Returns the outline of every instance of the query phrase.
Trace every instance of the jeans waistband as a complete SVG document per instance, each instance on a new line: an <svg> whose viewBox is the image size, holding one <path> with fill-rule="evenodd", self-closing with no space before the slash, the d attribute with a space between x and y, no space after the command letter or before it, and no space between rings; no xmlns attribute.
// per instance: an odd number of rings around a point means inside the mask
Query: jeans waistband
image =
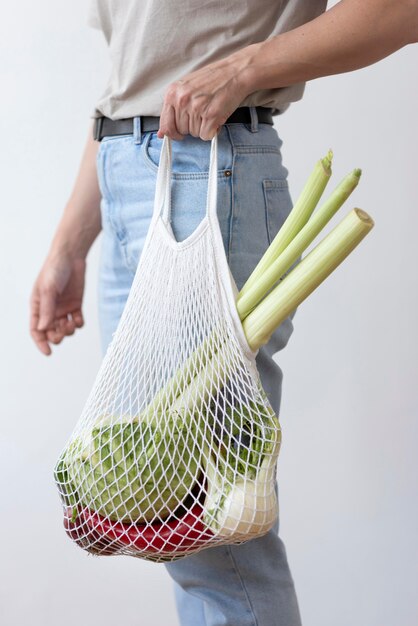
<svg viewBox="0 0 418 626"><path fill-rule="evenodd" d="M143 132L155 131L159 129L160 121L160 116L137 116L130 118L115 120L103 116L95 119L93 132L93 136L96 141L100 141L106 136L114 136L132 134L138 139ZM225 124L242 123L251 124L251 132L258 132L258 123L265 123L273 125L272 108L258 107L238 107L226 120Z"/></svg>

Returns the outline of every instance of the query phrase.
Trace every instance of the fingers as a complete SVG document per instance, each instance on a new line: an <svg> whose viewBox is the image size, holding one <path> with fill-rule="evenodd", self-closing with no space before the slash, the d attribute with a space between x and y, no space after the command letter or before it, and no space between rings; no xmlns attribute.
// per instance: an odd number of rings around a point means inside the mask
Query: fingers
<svg viewBox="0 0 418 626"><path fill-rule="evenodd" d="M210 140L217 135L221 127L226 121L228 116L224 114L222 118L219 114L215 114L208 109L205 116L202 119L200 130L200 136L202 140Z"/></svg>
<svg viewBox="0 0 418 626"><path fill-rule="evenodd" d="M228 116L224 115L221 119L219 115L200 115L196 108L190 114L183 109L176 108L172 106L164 106L160 119L160 127L157 133L158 138L162 138L166 135L173 139L182 140L186 134L190 134L203 140L210 140L218 133L221 126L226 120Z"/></svg>
<svg viewBox="0 0 418 626"><path fill-rule="evenodd" d="M48 341L45 330L39 330L38 328L39 324L40 296L38 288L35 286L34 290L31 297L30 305L31 309L30 318L30 334L36 345L41 352L47 356L51 354L51 350Z"/></svg>
<svg viewBox="0 0 418 626"><path fill-rule="evenodd" d="M81 328L84 324L83 317L81 311L77 311L67 316L63 316L58 319L53 321L53 328L48 328L44 330L38 330L38 317L36 313L32 313L31 320L31 325L30 329L31 335L40 351L44 354L48 356L52 353L50 344L59 345L65 337L72 336L77 328Z"/></svg>
<svg viewBox="0 0 418 626"><path fill-rule="evenodd" d="M47 259L33 287L30 303L31 310L30 315L30 333L38 348L45 355L51 354L52 344L58 345L67 336L73 335L77 329L85 325L81 309L84 286L85 259L78 259L72 260L64 256L59 258Z"/></svg>
<svg viewBox="0 0 418 626"><path fill-rule="evenodd" d="M81 309L74 310L76 311L71 312L72 319L74 323L76 328L81 328L84 324L84 320L83 315Z"/></svg>
<svg viewBox="0 0 418 626"><path fill-rule="evenodd" d="M193 110L189 115L189 133L193 136L197 138L200 136L200 130L202 123L202 118L199 112L195 110Z"/></svg>
<svg viewBox="0 0 418 626"><path fill-rule="evenodd" d="M81 328L84 324L83 315L81 309L77 309L67 314L62 314L57 319L55 314L56 308L55 299L52 291L43 291L41 296L36 288L31 299L30 332L31 336L39 350L45 355L48 356L52 353L51 344L57 345L61 343L64 337L74 335L76 328Z"/></svg>
<svg viewBox="0 0 418 626"><path fill-rule="evenodd" d="M42 291L40 295L39 302L39 319L37 329L40 331L45 331L51 326L55 319L56 298L56 294L54 289L50 287L45 287Z"/></svg>
<svg viewBox="0 0 418 626"><path fill-rule="evenodd" d="M187 111L186 107L179 106L174 108L174 113L175 125L179 133L183 136L189 134L190 130L190 122L188 110Z"/></svg>
<svg viewBox="0 0 418 626"><path fill-rule="evenodd" d="M44 354L48 356L51 354L51 349L48 340L46 331L42 330L43 331L38 331L39 316L36 311L33 311L31 315L30 326L30 333L32 338L40 351Z"/></svg>
<svg viewBox="0 0 418 626"><path fill-rule="evenodd" d="M45 331L48 342L57 345L61 342L64 337L64 335L58 330L53 329Z"/></svg>
<svg viewBox="0 0 418 626"><path fill-rule="evenodd" d="M84 320L83 315L81 309L76 310L71 312L57 319L55 326L55 331L57 335L62 335L62 339L65 336L70 336L74 334L77 328L81 328L84 324Z"/></svg>
<svg viewBox="0 0 418 626"><path fill-rule="evenodd" d="M37 331L38 317L33 324L31 323L30 333L35 343L40 351L47 356L51 355L51 351L45 331Z"/></svg>
<svg viewBox="0 0 418 626"><path fill-rule="evenodd" d="M72 318L68 316L63 316L56 321L56 326L55 330L65 336L73 335L75 331L75 324Z"/></svg>
<svg viewBox="0 0 418 626"><path fill-rule="evenodd" d="M157 134L158 138L163 138L166 134L172 139L177 140L181 140L185 137L178 131L176 124L175 117L175 112L174 108L170 105L164 105L161 113L160 120L160 127Z"/></svg>
<svg viewBox="0 0 418 626"><path fill-rule="evenodd" d="M70 336L74 334L76 327L73 319L69 316L63 316L56 321L55 328L55 332L60 336L61 340L66 336Z"/></svg>
<svg viewBox="0 0 418 626"><path fill-rule="evenodd" d="M54 328L46 330L46 336L48 341L56 345L60 344L64 338L64 337L73 335L75 331L75 326L74 321L70 318L66 316L62 316L62 317L55 320L54 324Z"/></svg>

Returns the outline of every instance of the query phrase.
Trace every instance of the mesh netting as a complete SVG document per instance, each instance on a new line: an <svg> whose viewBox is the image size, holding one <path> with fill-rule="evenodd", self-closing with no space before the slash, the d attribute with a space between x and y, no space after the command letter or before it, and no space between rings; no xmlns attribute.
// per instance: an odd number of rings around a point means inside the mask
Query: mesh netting
<svg viewBox="0 0 418 626"><path fill-rule="evenodd" d="M154 214L127 303L78 423L56 465L55 476L63 504L65 530L76 543L91 553L103 555L124 554L156 561L170 561L219 544L241 542L266 533L277 518L277 501L274 487L276 463L280 445L280 428L278 420L262 388L255 364L255 353L249 349L235 309L236 288L227 264L216 214L216 160L217 136L212 141L206 216L191 236L181 242L175 241L170 225L171 142L165 137L160 158Z"/></svg>

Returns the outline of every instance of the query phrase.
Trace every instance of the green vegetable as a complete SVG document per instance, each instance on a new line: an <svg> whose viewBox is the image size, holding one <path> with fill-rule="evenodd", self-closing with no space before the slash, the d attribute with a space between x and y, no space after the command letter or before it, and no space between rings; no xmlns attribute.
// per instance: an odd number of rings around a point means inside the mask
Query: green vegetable
<svg viewBox="0 0 418 626"><path fill-rule="evenodd" d="M332 173L331 166L333 155L332 151L329 151L327 156L317 162L312 173L308 179L299 197L276 236L247 280L240 293L241 296L245 295L248 289L256 284L263 273L271 264L285 249L309 219L323 193L325 188L329 181Z"/></svg>
<svg viewBox="0 0 418 626"><path fill-rule="evenodd" d="M374 224L372 218L365 212L360 209L354 209L274 288L243 321L243 328L249 344L253 349L257 349L268 341L274 331L286 318L298 306L323 282L354 249L370 231Z"/></svg>
<svg viewBox="0 0 418 626"><path fill-rule="evenodd" d="M240 320L244 319L274 285L291 267L325 226L358 185L362 170L356 169L344 178L323 205L313 215L288 244L264 270L256 281L247 281L247 286L242 289L236 302ZM254 271L257 272L258 265Z"/></svg>
<svg viewBox="0 0 418 626"><path fill-rule="evenodd" d="M116 419L113 425L108 421L77 437L67 448L57 465L56 477L67 505L73 506L78 502L113 521L139 522L166 519L181 504L200 480L203 472L206 483L204 522L220 537L256 535L268 530L275 521L277 504L274 489L274 476L280 444L280 425L268 402L261 404L244 402L240 405L223 404L227 408L209 424L207 407L224 384L229 350L214 331L184 363L139 416ZM331 152L316 167L294 208L238 296L237 308L248 344L255 352L268 341L272 333L284 320L346 257L372 228L373 221L363 210L355 209L283 278L283 276L339 208L358 183L360 171L356 170L346 177L324 205L311 217L330 177ZM163 407L169 407L169 412L164 414Z"/></svg>
<svg viewBox="0 0 418 626"><path fill-rule="evenodd" d="M267 313L278 322L274 326L269 328L270 334L298 305L303 299L298 300L303 290L300 286L292 301L293 309L282 309L272 300L268 300L268 307L264 307L264 316L257 316L258 305L266 302L265 295L292 265L328 222L356 187L360 178L361 170L357 169L343 179L323 206L311 216L331 176L332 150L327 156L318 161L303 190L280 230L239 293L236 301L239 318L244 322L251 312L251 319L243 324L247 341L253 350L257 351L264 343L257 343L258 337L265 339L263 324ZM228 351L228 347L222 344L214 332L202 344L184 363L144 411L142 417L149 417L157 407L163 404L172 405L176 410L198 408L213 394L224 376L224 350ZM193 379L190 374L193 370L197 372ZM286 315L280 314L286 310Z"/></svg>
<svg viewBox="0 0 418 626"><path fill-rule="evenodd" d="M67 504L74 504L79 501L85 506L115 521L131 522L161 520L167 518L180 504L189 493L199 478L201 471L202 434L191 414L171 411L169 415L159 416L149 421L127 420L95 426L88 436L79 436L67 448L57 465L56 472L57 483L66 482Z"/></svg>

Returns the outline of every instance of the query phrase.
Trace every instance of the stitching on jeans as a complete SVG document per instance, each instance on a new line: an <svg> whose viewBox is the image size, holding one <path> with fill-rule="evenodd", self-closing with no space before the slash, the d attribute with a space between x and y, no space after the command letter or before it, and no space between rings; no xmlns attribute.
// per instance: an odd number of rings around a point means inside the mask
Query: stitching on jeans
<svg viewBox="0 0 418 626"><path fill-rule="evenodd" d="M208 179L208 172L183 173L175 172L173 174L173 179L180 181L184 180L197 179ZM229 171L226 169L224 170L218 170L218 181L223 181L228 182L227 177L224 172Z"/></svg>
<svg viewBox="0 0 418 626"><path fill-rule="evenodd" d="M126 270L134 277L136 272L135 260L132 254L130 254L128 249L129 241L126 229L121 218L123 202L119 192L118 191L113 196L113 200L112 204L114 209L113 214L110 211L109 220L116 237L119 246ZM112 157L112 149L105 152L111 152L108 156L110 161L109 172L113 172L112 165L113 164ZM118 214L119 219L116 218Z"/></svg>
<svg viewBox="0 0 418 626"><path fill-rule="evenodd" d="M245 586L244 582L232 553L231 545L227 545L226 547L232 563L235 572L248 603L254 622L254 626L258 626L258 621L255 615L254 609L251 602L248 592Z"/></svg>
<svg viewBox="0 0 418 626"><path fill-rule="evenodd" d="M103 190L108 199L107 206L108 206L106 218L119 243L123 242L116 222L114 218L115 214L115 206L118 201L120 205L119 198L110 192L109 181L109 175L112 170L112 152L107 149L101 149L99 153L101 160L101 175L103 186Z"/></svg>
<svg viewBox="0 0 418 626"><path fill-rule="evenodd" d="M132 139L132 134L126 134L122 135L116 135L104 136L100 142L100 144L105 144L109 142L118 141L125 141L128 139Z"/></svg>
<svg viewBox="0 0 418 626"><path fill-rule="evenodd" d="M237 153L273 153L277 154L281 151L275 146L261 145L235 144L235 148Z"/></svg>
<svg viewBox="0 0 418 626"><path fill-rule="evenodd" d="M231 170L232 174L231 179L231 195L230 199L231 205L231 211L228 232L227 259L229 265L229 261L232 247L232 233L234 216L235 204L234 200L235 198L234 177L235 167L235 148L232 136L227 124L225 126L226 134L229 139L230 147L231 145L232 157Z"/></svg>
<svg viewBox="0 0 418 626"><path fill-rule="evenodd" d="M173 180L181 181L186 180L208 180L209 171L183 172L172 171L171 174ZM142 154L143 160L147 167L156 175L158 171L158 165L150 158L148 150L152 132L151 130L142 143ZM228 182L228 177L224 175L229 168L217 170L218 182Z"/></svg>
<svg viewBox="0 0 418 626"><path fill-rule="evenodd" d="M128 246L128 242L125 240L123 241L119 241L120 246L123 257L125 264L126 269L130 274L133 278L134 277L136 272L136 268L133 267L134 263L134 259L132 254L129 254L127 246ZM139 263L139 258L138 261Z"/></svg>

